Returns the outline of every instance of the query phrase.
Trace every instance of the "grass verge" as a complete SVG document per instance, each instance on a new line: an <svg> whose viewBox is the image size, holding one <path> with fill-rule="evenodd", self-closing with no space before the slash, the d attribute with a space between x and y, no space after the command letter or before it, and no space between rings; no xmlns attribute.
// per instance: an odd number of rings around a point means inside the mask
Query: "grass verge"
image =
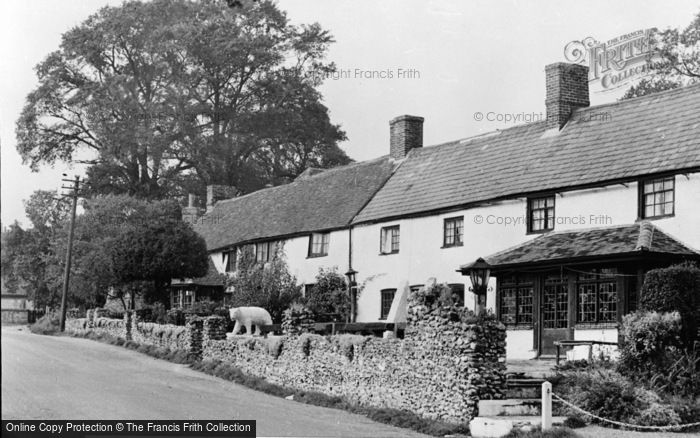
<svg viewBox="0 0 700 438"><path fill-rule="evenodd" d="M166 360L180 364L189 364L192 369L214 376L240 384L249 388L275 396L282 397L292 396L294 401L311 405L343 410L353 413L363 415L374 421L393 426L410 429L429 435L441 437L447 435L468 435L468 428L466 424L460 425L427 419L410 412L394 409L362 406L351 402L342 397L329 395L317 392L294 389L271 383L263 378L246 374L233 365L219 361L202 361L180 350L170 350L160 347L129 341L111 336L89 333L85 335L70 334L71 336L85 338L101 342L124 347L157 358Z"/></svg>

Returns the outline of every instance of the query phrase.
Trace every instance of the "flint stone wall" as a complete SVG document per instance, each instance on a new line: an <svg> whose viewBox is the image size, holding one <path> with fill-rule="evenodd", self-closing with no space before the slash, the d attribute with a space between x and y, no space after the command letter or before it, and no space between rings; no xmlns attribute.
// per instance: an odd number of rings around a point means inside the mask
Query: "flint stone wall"
<svg viewBox="0 0 700 438"><path fill-rule="evenodd" d="M139 343L162 347L172 350L191 351L191 337L190 330L186 327L167 324L163 325L152 323L141 322L132 312L126 312L123 319L115 319L95 317L96 312L88 310L88 318L68 319L66 323L66 331L73 334L84 335L91 333L98 335L106 335L127 340L132 340ZM201 351L201 335L196 337L195 351Z"/></svg>
<svg viewBox="0 0 700 438"><path fill-rule="evenodd" d="M105 335L123 339L125 330L124 321L120 319L103 318L101 317L94 318L91 313L91 318L66 319L66 331L71 334L84 335L91 333L98 335Z"/></svg>
<svg viewBox="0 0 700 438"><path fill-rule="evenodd" d="M198 358L228 362L247 374L264 378L270 382L297 389L319 392L334 396L341 396L363 405L407 410L424 417L455 423L466 423L476 416L479 399L502 399L505 392L505 327L492 316L477 317L466 309L457 307L443 296L445 289L433 284L409 296L406 335L404 339L385 339L355 335L322 336L293 330L284 336L256 337L242 336L226 339L226 319L221 317L189 318L185 327L139 322L133 315L125 316L124 320L109 320L88 312L89 318L67 320L67 331L77 333L102 333L126 339L129 335L134 341L187 352Z"/></svg>
<svg viewBox="0 0 700 438"><path fill-rule="evenodd" d="M405 339L384 339L351 335L322 336L307 334L262 338L240 336L226 340L204 339L202 353L203 360L217 360L233 364L247 374L263 377L270 382L297 389L322 392L329 395L345 397L363 405L392 408L410 411L424 417L455 423L469 422L477 413L478 399L502 399L505 391L505 328L501 323L488 318L470 322L466 310L454 308L432 309L425 307L420 315L409 316L409 329ZM272 346L282 342L281 352Z"/></svg>

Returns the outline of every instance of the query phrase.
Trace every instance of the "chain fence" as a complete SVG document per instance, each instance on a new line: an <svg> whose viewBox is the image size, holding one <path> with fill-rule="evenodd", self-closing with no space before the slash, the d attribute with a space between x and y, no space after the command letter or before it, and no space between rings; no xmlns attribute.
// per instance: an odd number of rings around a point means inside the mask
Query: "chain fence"
<svg viewBox="0 0 700 438"><path fill-rule="evenodd" d="M677 432L682 430L700 426L700 422L691 423L679 425L657 426L636 425L613 420L607 419L594 414L583 409L569 402L552 392L552 397L558 401L583 414L603 422L619 426L623 428L647 431L673 431Z"/></svg>

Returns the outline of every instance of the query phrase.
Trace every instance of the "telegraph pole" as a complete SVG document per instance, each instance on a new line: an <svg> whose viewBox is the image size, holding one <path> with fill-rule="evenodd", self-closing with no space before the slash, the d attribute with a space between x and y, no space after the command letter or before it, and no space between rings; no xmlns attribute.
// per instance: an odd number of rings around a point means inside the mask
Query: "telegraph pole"
<svg viewBox="0 0 700 438"><path fill-rule="evenodd" d="M75 180L63 179L64 182L73 182L73 187L64 187L62 188L72 190L72 194L64 195L72 198L72 210L66 258L61 304L60 332L65 332L66 309L68 288L69 287L70 273L72 257L72 250L74 234L76 214L80 177L76 175Z"/></svg>

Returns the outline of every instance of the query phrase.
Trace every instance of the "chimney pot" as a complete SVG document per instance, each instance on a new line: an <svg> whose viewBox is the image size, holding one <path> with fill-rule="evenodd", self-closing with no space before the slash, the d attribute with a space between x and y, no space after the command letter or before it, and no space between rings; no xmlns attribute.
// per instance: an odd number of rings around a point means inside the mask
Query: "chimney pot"
<svg viewBox="0 0 700 438"><path fill-rule="evenodd" d="M390 121L390 156L395 159L399 160L405 158L411 149L423 147L423 126L424 118L410 115L403 115L395 118Z"/></svg>
<svg viewBox="0 0 700 438"><path fill-rule="evenodd" d="M211 210L216 203L221 200L229 199L238 196L239 192L235 186L221 185L207 185L207 212Z"/></svg>
<svg viewBox="0 0 700 438"><path fill-rule="evenodd" d="M588 81L588 67L580 64L556 63L545 66L546 80L546 111L547 115L546 130L555 129L560 130L567 122L575 109L590 106Z"/></svg>
<svg viewBox="0 0 700 438"><path fill-rule="evenodd" d="M196 195L189 193L188 196L188 206L183 208L182 209L182 221L193 224L197 222L199 218L203 215L203 210L195 206L196 200Z"/></svg>

